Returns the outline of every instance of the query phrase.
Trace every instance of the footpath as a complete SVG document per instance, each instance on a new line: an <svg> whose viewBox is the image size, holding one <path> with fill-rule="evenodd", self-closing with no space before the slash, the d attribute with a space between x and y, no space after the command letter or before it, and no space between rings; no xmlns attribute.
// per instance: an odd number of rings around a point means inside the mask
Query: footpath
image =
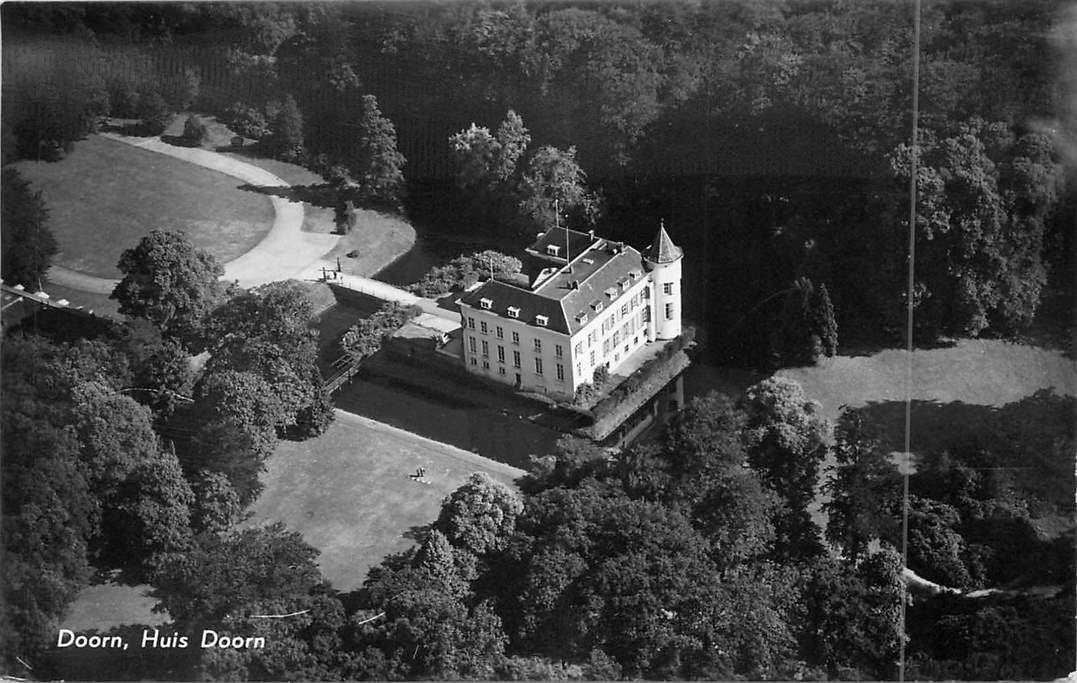
<svg viewBox="0 0 1077 683"><path fill-rule="evenodd" d="M274 211L274 220L270 229L260 243L241 256L225 264L224 280L238 282L241 287L248 288L276 281L302 277L312 265L336 246L340 236L303 232L304 209L302 203L290 201L281 197L269 195ZM287 187L288 183L270 172L243 161L204 149L171 145L155 137L134 137L105 132L99 134L109 139L175 158L220 172L254 186L267 187ZM106 294L111 293L118 280L91 276L60 266L53 266L49 271L49 281L83 291Z"/></svg>

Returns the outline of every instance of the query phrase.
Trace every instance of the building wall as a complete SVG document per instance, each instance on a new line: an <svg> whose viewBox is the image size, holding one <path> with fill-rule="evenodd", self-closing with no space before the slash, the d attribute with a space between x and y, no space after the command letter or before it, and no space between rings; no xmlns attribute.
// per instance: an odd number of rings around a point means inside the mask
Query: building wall
<svg viewBox="0 0 1077 683"><path fill-rule="evenodd" d="M653 286L649 277L645 276L631 286L624 294L605 304L602 311L590 313L589 322L573 338L573 371L574 379L573 392L582 384L592 382L594 371L598 366L607 364L610 372L615 372L628 356L647 342L654 339L653 316ZM628 306L627 311L621 312L624 306Z"/></svg>
<svg viewBox="0 0 1077 683"><path fill-rule="evenodd" d="M491 311L473 308L461 305L465 366L469 372L481 375L510 386L517 386L517 374L521 389L571 397L574 391L571 367L569 336L525 321L503 317Z"/></svg>
<svg viewBox="0 0 1077 683"><path fill-rule="evenodd" d="M671 262L660 264L647 262L651 270L649 274L654 282L654 304L653 316L656 338L660 340L670 340L678 337L682 332L681 315L682 308L681 295L681 257Z"/></svg>
<svg viewBox="0 0 1077 683"><path fill-rule="evenodd" d="M461 305L464 363L468 371L511 386L517 386L517 374L520 388L570 398L579 386L592 381L597 366L608 364L610 372L616 372L626 358L655 337L654 287L649 276L644 276L614 300L603 300L603 308L600 312L589 311L588 323L572 337L537 325L530 321L507 318L492 311Z"/></svg>

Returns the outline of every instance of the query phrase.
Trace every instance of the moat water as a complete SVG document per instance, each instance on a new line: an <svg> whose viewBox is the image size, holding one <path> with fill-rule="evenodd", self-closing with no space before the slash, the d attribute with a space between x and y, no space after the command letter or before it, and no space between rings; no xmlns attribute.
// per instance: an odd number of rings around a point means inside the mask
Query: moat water
<svg viewBox="0 0 1077 683"><path fill-rule="evenodd" d="M555 443L570 427L555 420L540 419L524 405L508 405L496 408L478 401L470 401L432 382L403 381L376 371L362 371L335 394L334 401L338 407L518 467L527 468L530 456L551 453ZM444 264L459 255L499 247L483 242L421 235L412 250L377 274L375 278L391 284L406 285L417 281L432 268ZM751 372L720 367L710 364L697 353L693 364L683 375L686 401L715 389L727 393L738 393L755 380ZM339 304L330 314L342 319L351 314L358 318L371 311Z"/></svg>

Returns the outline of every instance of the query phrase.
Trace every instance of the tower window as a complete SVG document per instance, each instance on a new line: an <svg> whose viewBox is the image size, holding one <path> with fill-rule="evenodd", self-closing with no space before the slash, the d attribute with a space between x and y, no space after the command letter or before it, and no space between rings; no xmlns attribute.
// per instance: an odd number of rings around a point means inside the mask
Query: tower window
<svg viewBox="0 0 1077 683"><path fill-rule="evenodd" d="M668 321L673 319L673 303L665 303L665 317Z"/></svg>
<svg viewBox="0 0 1077 683"><path fill-rule="evenodd" d="M663 283L663 293L666 295L673 295L673 283Z"/></svg>

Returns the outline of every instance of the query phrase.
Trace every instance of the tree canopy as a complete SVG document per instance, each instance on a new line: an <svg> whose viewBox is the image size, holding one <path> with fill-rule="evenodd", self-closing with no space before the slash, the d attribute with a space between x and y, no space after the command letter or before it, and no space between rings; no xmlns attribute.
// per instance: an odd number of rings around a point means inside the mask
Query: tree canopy
<svg viewBox="0 0 1077 683"><path fill-rule="evenodd" d="M167 337L177 339L194 351L200 346L203 318L222 300L223 288L218 279L224 274L224 270L214 257L193 247L182 234L158 230L154 230L135 247L123 252L118 267L124 275L110 296L119 302L121 314L148 319Z"/></svg>

